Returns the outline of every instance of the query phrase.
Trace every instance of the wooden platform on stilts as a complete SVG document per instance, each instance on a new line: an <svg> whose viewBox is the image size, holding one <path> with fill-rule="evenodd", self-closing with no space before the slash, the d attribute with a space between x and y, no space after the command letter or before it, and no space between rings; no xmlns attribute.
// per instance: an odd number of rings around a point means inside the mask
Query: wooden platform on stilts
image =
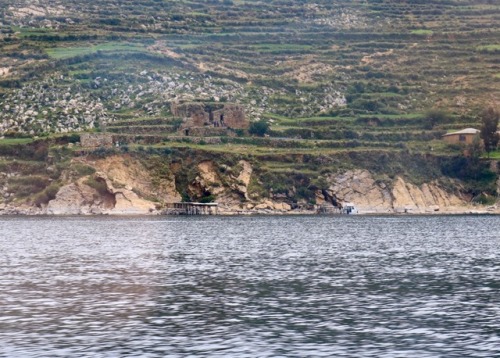
<svg viewBox="0 0 500 358"><path fill-rule="evenodd" d="M165 215L218 215L218 203L207 203L185 202L180 202L178 203L172 203L166 204L165 211Z"/></svg>

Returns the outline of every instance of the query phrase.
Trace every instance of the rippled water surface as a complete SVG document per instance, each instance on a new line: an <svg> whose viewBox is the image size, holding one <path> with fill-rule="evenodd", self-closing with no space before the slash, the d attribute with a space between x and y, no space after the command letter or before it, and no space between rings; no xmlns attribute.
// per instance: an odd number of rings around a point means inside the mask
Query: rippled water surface
<svg viewBox="0 0 500 358"><path fill-rule="evenodd" d="M500 217L262 217L228 218L217 217L155 218L0 218L0 357L162 357L166 356L295 357L500 357Z"/></svg>

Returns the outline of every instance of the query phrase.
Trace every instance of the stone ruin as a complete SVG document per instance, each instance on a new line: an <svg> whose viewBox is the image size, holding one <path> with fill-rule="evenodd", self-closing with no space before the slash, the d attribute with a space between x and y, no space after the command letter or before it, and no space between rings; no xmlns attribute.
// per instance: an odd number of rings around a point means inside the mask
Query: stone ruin
<svg viewBox="0 0 500 358"><path fill-rule="evenodd" d="M173 102L171 106L171 111L174 116L184 119L180 129L184 135L205 135L224 134L228 132L228 129L244 129L248 128L249 124L242 106L236 104L220 103L202 103L198 102L184 103Z"/></svg>
<svg viewBox="0 0 500 358"><path fill-rule="evenodd" d="M104 147L108 148L113 146L113 139L112 135L104 133L80 133L80 143L82 147L87 148L95 148Z"/></svg>

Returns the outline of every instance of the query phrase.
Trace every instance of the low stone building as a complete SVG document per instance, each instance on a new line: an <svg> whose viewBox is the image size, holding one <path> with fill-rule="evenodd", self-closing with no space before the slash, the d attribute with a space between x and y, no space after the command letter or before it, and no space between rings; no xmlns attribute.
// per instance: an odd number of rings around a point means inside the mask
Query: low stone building
<svg viewBox="0 0 500 358"><path fill-rule="evenodd" d="M451 144L471 144L474 140L475 138L480 136L479 135L480 131L476 129L472 128L467 128L462 130L445 134L444 136L443 134L443 140Z"/></svg>
<svg viewBox="0 0 500 358"><path fill-rule="evenodd" d="M95 148L104 147L108 148L113 146L113 138L111 134L101 133L81 133L80 136L80 143L82 147L87 148Z"/></svg>
<svg viewBox="0 0 500 358"><path fill-rule="evenodd" d="M183 122L180 128L184 135L194 135L194 133L210 133L213 131L203 131L199 128L243 129L248 128L249 124L242 106L236 104L222 103L204 103L196 102L180 103L176 102L171 104L171 112L176 117L182 118ZM221 133L226 132L223 129Z"/></svg>

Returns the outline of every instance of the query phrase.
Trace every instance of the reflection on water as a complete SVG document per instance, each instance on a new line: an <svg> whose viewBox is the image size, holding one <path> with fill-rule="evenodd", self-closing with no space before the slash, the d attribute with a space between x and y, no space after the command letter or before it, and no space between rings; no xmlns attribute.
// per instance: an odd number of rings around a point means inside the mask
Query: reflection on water
<svg viewBox="0 0 500 358"><path fill-rule="evenodd" d="M133 356L156 357L170 356L289 357L500 357L500 217L434 217L262 217L240 218L0 218L0 357L112 357Z"/></svg>

